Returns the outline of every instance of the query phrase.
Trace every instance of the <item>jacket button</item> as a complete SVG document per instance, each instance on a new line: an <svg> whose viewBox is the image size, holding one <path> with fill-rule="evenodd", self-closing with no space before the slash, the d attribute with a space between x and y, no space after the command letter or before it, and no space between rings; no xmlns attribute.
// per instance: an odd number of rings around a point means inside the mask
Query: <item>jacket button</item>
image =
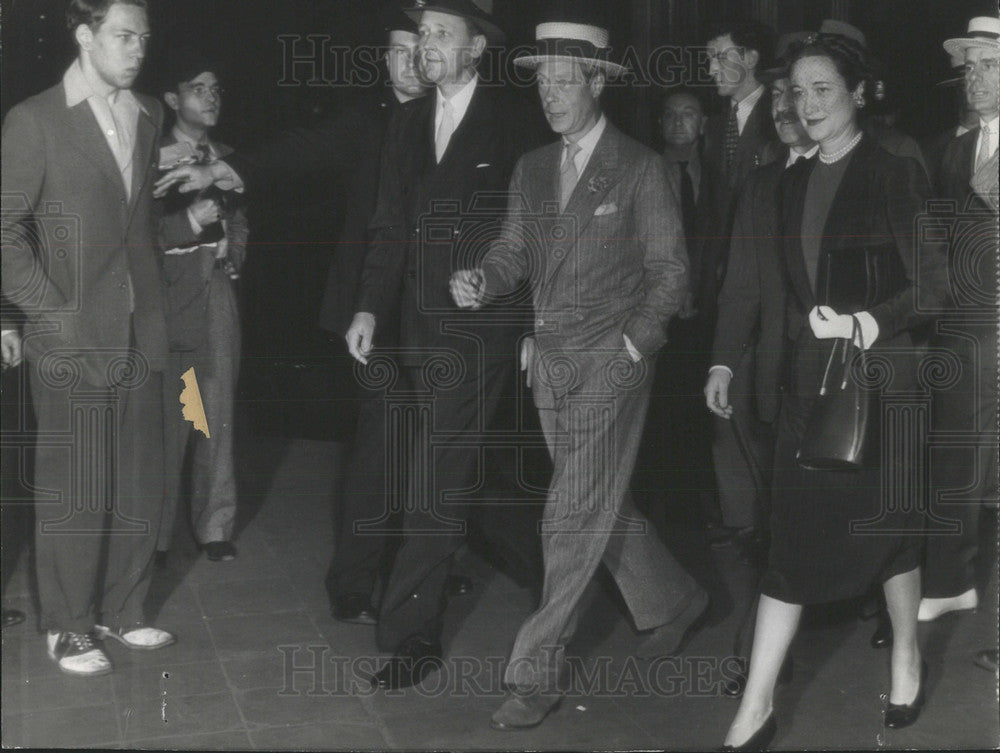
<svg viewBox="0 0 1000 753"><path fill-rule="evenodd" d="M536 320L535 325L537 328L541 328L545 325L545 321L543 319L540 319Z"/></svg>

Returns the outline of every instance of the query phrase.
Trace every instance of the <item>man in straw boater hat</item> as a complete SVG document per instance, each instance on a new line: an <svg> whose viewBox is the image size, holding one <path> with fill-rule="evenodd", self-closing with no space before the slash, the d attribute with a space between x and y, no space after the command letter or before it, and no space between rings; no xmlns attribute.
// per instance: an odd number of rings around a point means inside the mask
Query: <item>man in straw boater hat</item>
<svg viewBox="0 0 1000 753"><path fill-rule="evenodd" d="M575 632L581 596L602 561L612 574L639 631L649 634L639 652L649 657L675 654L709 606L707 594L666 550L655 531L634 507L628 489L648 404L656 354L665 343L667 323L682 304L687 282L687 260L677 196L669 189L660 155L620 133L601 112L600 97L606 82L625 70L609 59L608 32L587 17L564 17L536 26L536 54L518 58L516 64L535 69L544 115L560 139L521 158L510 183L510 206L501 233L478 266L455 273L451 291L459 306L475 309L504 298L528 281L535 313L534 338L522 355L554 465L541 531L545 571L541 604L519 629L504 681L515 690L492 717L493 728L516 729L539 725L565 692L565 646Z"/></svg>
<svg viewBox="0 0 1000 753"><path fill-rule="evenodd" d="M953 241L949 254L949 273L952 290L951 309L939 320L934 343L954 352L962 363L959 381L951 389L935 391L934 430L965 434L980 445L971 456L967 448L935 448L931 456L933 484L931 502L938 518L960 521L961 527L953 534L928 535L919 620L926 623L948 613L977 607L976 566L980 540L979 518L986 504L997 504L997 352L996 345L997 257L998 125L1000 121L1000 18L980 16L969 21L967 36L944 41L944 50L953 58L961 57L965 65L964 87L969 109L978 115L977 127L949 142L940 167L936 196L954 200ZM979 653L976 662L996 670L996 649ZM957 503L938 506L938 499L946 497Z"/></svg>

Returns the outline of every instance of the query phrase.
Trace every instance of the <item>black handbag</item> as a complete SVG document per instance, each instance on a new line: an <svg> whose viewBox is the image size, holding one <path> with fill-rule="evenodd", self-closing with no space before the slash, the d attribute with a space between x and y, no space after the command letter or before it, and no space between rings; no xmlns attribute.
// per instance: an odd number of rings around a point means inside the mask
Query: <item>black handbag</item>
<svg viewBox="0 0 1000 753"><path fill-rule="evenodd" d="M865 372L866 358L860 323L857 317L852 315L853 325L851 339L835 338L824 373L819 396L810 414L797 456L800 467L810 470L858 470L864 466L872 411L873 393L851 375L853 360L860 357L860 372ZM839 354L839 373L835 374L833 368ZM860 348L854 345L856 339L860 344Z"/></svg>

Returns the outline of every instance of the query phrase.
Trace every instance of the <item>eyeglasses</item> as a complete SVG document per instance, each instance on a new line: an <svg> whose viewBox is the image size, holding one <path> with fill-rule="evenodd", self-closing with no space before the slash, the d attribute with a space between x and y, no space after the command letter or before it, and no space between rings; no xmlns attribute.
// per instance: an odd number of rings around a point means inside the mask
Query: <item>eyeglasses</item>
<svg viewBox="0 0 1000 753"><path fill-rule="evenodd" d="M225 89L217 85L209 87L204 84L199 83L192 85L188 85L186 89L200 99L205 99L209 93L216 98L220 98L226 93Z"/></svg>

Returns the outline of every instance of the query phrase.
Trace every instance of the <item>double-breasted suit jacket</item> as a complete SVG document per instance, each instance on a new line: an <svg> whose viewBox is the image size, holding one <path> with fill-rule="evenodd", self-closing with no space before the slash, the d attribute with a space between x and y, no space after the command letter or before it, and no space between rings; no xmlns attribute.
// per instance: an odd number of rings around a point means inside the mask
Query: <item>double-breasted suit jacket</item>
<svg viewBox="0 0 1000 753"><path fill-rule="evenodd" d="M608 123L563 212L559 212L559 171L563 148L561 140L530 153L518 163L511 181L511 204L500 239L492 246L482 266L488 295L511 294L524 280L530 281L535 317L535 333L539 356L533 391L538 407L551 407L617 356L628 358L624 336L648 360L665 344L667 323L681 305L686 290L688 266L677 199L668 186L661 158Z"/></svg>
<svg viewBox="0 0 1000 753"><path fill-rule="evenodd" d="M25 314L24 337L27 358L38 361L50 349L66 349L79 363L85 382L99 387L115 383L114 366L131 343L130 321L136 347L153 369L161 370L166 348L162 277L154 248L155 231L152 215L152 187L157 175L158 142L163 108L151 98L136 94L140 107L134 148L131 196L127 194L118 167L89 104L85 100L68 108L64 84L58 84L14 107L4 120L2 157L3 213L2 287L4 295ZM23 227L32 218L38 229L41 243L17 242L30 236Z"/></svg>
<svg viewBox="0 0 1000 753"><path fill-rule="evenodd" d="M358 310L376 313L386 308L386 299L400 291L402 364L419 366L431 352L450 349L466 360L487 352L511 351L518 328L496 323L496 311L474 312L458 310L451 298L448 284L453 270L474 265L506 210L505 194L516 159L542 141L537 117L512 94L478 82L467 111L449 142L440 164L436 161L434 138L436 95L402 105L400 117L393 120L384 149L377 204L372 223L373 240L363 270ZM451 334L450 327L460 329L464 335Z"/></svg>

